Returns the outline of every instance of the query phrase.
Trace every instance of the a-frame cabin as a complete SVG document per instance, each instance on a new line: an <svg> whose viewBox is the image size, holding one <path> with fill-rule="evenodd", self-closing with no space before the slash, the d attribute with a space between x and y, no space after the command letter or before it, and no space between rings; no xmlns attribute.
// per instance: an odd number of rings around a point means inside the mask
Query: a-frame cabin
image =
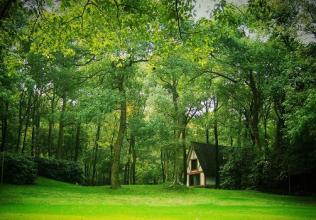
<svg viewBox="0 0 316 220"><path fill-rule="evenodd" d="M200 143L192 142L188 153L187 164L187 186L203 187L210 186L215 186L216 168L216 150L215 145ZM222 160L221 146L219 147L219 164Z"/></svg>

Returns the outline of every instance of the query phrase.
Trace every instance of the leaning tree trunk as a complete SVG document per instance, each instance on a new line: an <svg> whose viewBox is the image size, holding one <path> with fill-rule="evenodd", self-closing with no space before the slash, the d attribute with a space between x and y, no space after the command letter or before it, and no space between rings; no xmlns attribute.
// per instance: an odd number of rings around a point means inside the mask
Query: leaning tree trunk
<svg viewBox="0 0 316 220"><path fill-rule="evenodd" d="M111 187L114 188L119 188L120 186L120 180L119 176L120 168L120 159L121 149L123 142L125 132L126 128L126 107L127 109L126 102L126 96L124 86L124 80L123 76L120 80L118 89L121 95L120 108L120 120L119 129L118 133L117 138L113 147L113 154L111 172Z"/></svg>

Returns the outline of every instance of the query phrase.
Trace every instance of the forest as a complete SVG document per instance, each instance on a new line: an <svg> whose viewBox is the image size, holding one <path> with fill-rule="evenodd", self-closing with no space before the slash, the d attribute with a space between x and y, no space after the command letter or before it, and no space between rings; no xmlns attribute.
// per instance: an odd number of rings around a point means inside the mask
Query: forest
<svg viewBox="0 0 316 220"><path fill-rule="evenodd" d="M183 186L187 181L187 157L192 142L205 143L215 146L218 158L219 148L223 153L223 163L216 168L216 188L229 189L251 189L297 195L316 194L316 5L314 1L270 0L250 0L245 4L237 5L225 0L214 1L214 10L209 12L209 17L199 17L197 1L185 0L2 0L0 10L0 55L1 181L5 183L32 183L37 174L58 180L86 185L109 185L113 188L119 188L123 185L142 185L165 184L172 187Z"/></svg>

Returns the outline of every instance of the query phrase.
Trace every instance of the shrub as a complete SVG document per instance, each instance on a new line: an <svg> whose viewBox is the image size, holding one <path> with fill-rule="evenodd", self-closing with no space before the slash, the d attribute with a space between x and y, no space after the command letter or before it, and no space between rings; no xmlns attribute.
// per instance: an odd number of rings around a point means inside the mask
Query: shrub
<svg viewBox="0 0 316 220"><path fill-rule="evenodd" d="M4 170L3 176L3 180L5 183L20 184L33 184L37 176L37 167L33 160L30 158L23 155L7 154L6 155L5 153L3 165L4 163L3 172ZM2 170L2 154L1 157L0 170Z"/></svg>
<svg viewBox="0 0 316 220"><path fill-rule="evenodd" d="M38 173L41 177L42 176L66 182L75 183L81 183L83 174L82 170L80 166L77 162L64 160L51 159L47 158L43 158L37 157L39 158L35 158L35 160L38 165Z"/></svg>

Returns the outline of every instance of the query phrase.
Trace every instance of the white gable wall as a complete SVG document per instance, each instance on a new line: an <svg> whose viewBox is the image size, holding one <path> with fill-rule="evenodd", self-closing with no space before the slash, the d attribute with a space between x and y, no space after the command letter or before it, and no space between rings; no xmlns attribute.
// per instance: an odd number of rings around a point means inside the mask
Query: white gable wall
<svg viewBox="0 0 316 220"><path fill-rule="evenodd" d="M191 186L189 184L190 174L195 173L200 175L200 186L205 186L205 176L202 168L198 159L194 150L192 150L189 156L188 164L187 169L187 186ZM192 159L197 159L197 170L193 170L192 172L191 165L191 160L194 160Z"/></svg>

